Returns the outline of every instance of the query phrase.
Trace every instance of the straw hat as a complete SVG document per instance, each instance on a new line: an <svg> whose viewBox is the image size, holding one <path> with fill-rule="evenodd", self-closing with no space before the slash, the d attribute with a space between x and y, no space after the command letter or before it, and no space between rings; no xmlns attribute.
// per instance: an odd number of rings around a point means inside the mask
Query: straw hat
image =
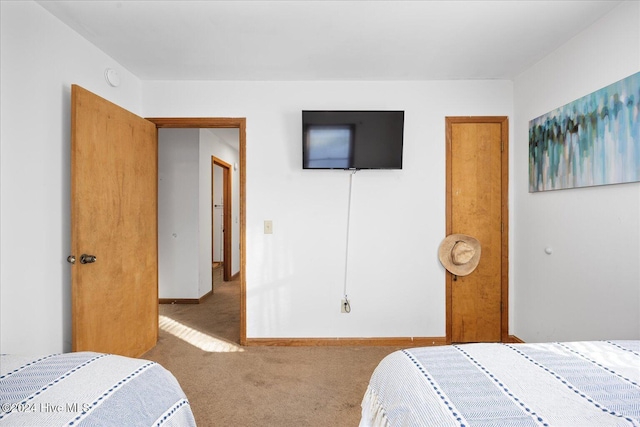
<svg viewBox="0 0 640 427"><path fill-rule="evenodd" d="M481 246L478 240L470 236L462 234L451 234L444 239L440 244L438 253L440 261L445 268L453 274L459 276L465 276L471 273L477 266L479 262L481 253Z"/></svg>

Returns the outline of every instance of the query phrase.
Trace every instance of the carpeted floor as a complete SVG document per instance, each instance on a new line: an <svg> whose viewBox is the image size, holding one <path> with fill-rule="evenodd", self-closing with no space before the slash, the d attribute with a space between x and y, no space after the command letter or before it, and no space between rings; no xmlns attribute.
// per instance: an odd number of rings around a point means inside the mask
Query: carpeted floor
<svg viewBox="0 0 640 427"><path fill-rule="evenodd" d="M158 345L142 357L161 363L175 375L189 398L198 426L279 426L357 426L360 418L360 404L370 376L381 359L397 348L389 347L239 347L239 281L215 283L214 293L198 305L186 304L160 305L160 331Z"/></svg>

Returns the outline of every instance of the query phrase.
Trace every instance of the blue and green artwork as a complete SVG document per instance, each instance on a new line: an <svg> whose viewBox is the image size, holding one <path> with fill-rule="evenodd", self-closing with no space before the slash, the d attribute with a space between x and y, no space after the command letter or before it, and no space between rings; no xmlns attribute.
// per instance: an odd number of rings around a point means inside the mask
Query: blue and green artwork
<svg viewBox="0 0 640 427"><path fill-rule="evenodd" d="M534 119L529 122L529 191L533 192L640 181L640 71L626 78Z"/></svg>

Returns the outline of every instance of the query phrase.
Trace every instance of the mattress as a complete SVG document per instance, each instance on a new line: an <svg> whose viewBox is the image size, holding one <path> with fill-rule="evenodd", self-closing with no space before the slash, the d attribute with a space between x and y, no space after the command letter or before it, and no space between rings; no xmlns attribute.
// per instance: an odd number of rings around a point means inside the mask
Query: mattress
<svg viewBox="0 0 640 427"><path fill-rule="evenodd" d="M107 354L88 352L77 352L33 358L11 355L0 355L0 426L119 426L175 426L185 427L196 426L188 400L174 376L159 364L151 361Z"/></svg>
<svg viewBox="0 0 640 427"><path fill-rule="evenodd" d="M579 427L640 426L640 341L591 341L530 344L514 344L482 343L408 349L397 351L385 357L374 371L362 402L362 415L360 426L542 426Z"/></svg>

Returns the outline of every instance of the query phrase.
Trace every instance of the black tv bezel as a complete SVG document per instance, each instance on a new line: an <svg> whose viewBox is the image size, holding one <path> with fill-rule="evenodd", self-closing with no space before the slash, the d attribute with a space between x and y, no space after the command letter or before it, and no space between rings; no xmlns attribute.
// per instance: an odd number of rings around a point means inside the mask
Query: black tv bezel
<svg viewBox="0 0 640 427"><path fill-rule="evenodd" d="M405 110L302 110L302 166L303 170L352 170L403 170L404 140L404 132ZM397 167L309 167L305 165L309 162L305 162L307 150L306 135L307 125L305 122L304 117L305 113L336 113L340 114L351 113L357 114L368 113L401 113L402 119L402 139L400 142L400 165ZM335 125L350 125L346 123L335 123Z"/></svg>

